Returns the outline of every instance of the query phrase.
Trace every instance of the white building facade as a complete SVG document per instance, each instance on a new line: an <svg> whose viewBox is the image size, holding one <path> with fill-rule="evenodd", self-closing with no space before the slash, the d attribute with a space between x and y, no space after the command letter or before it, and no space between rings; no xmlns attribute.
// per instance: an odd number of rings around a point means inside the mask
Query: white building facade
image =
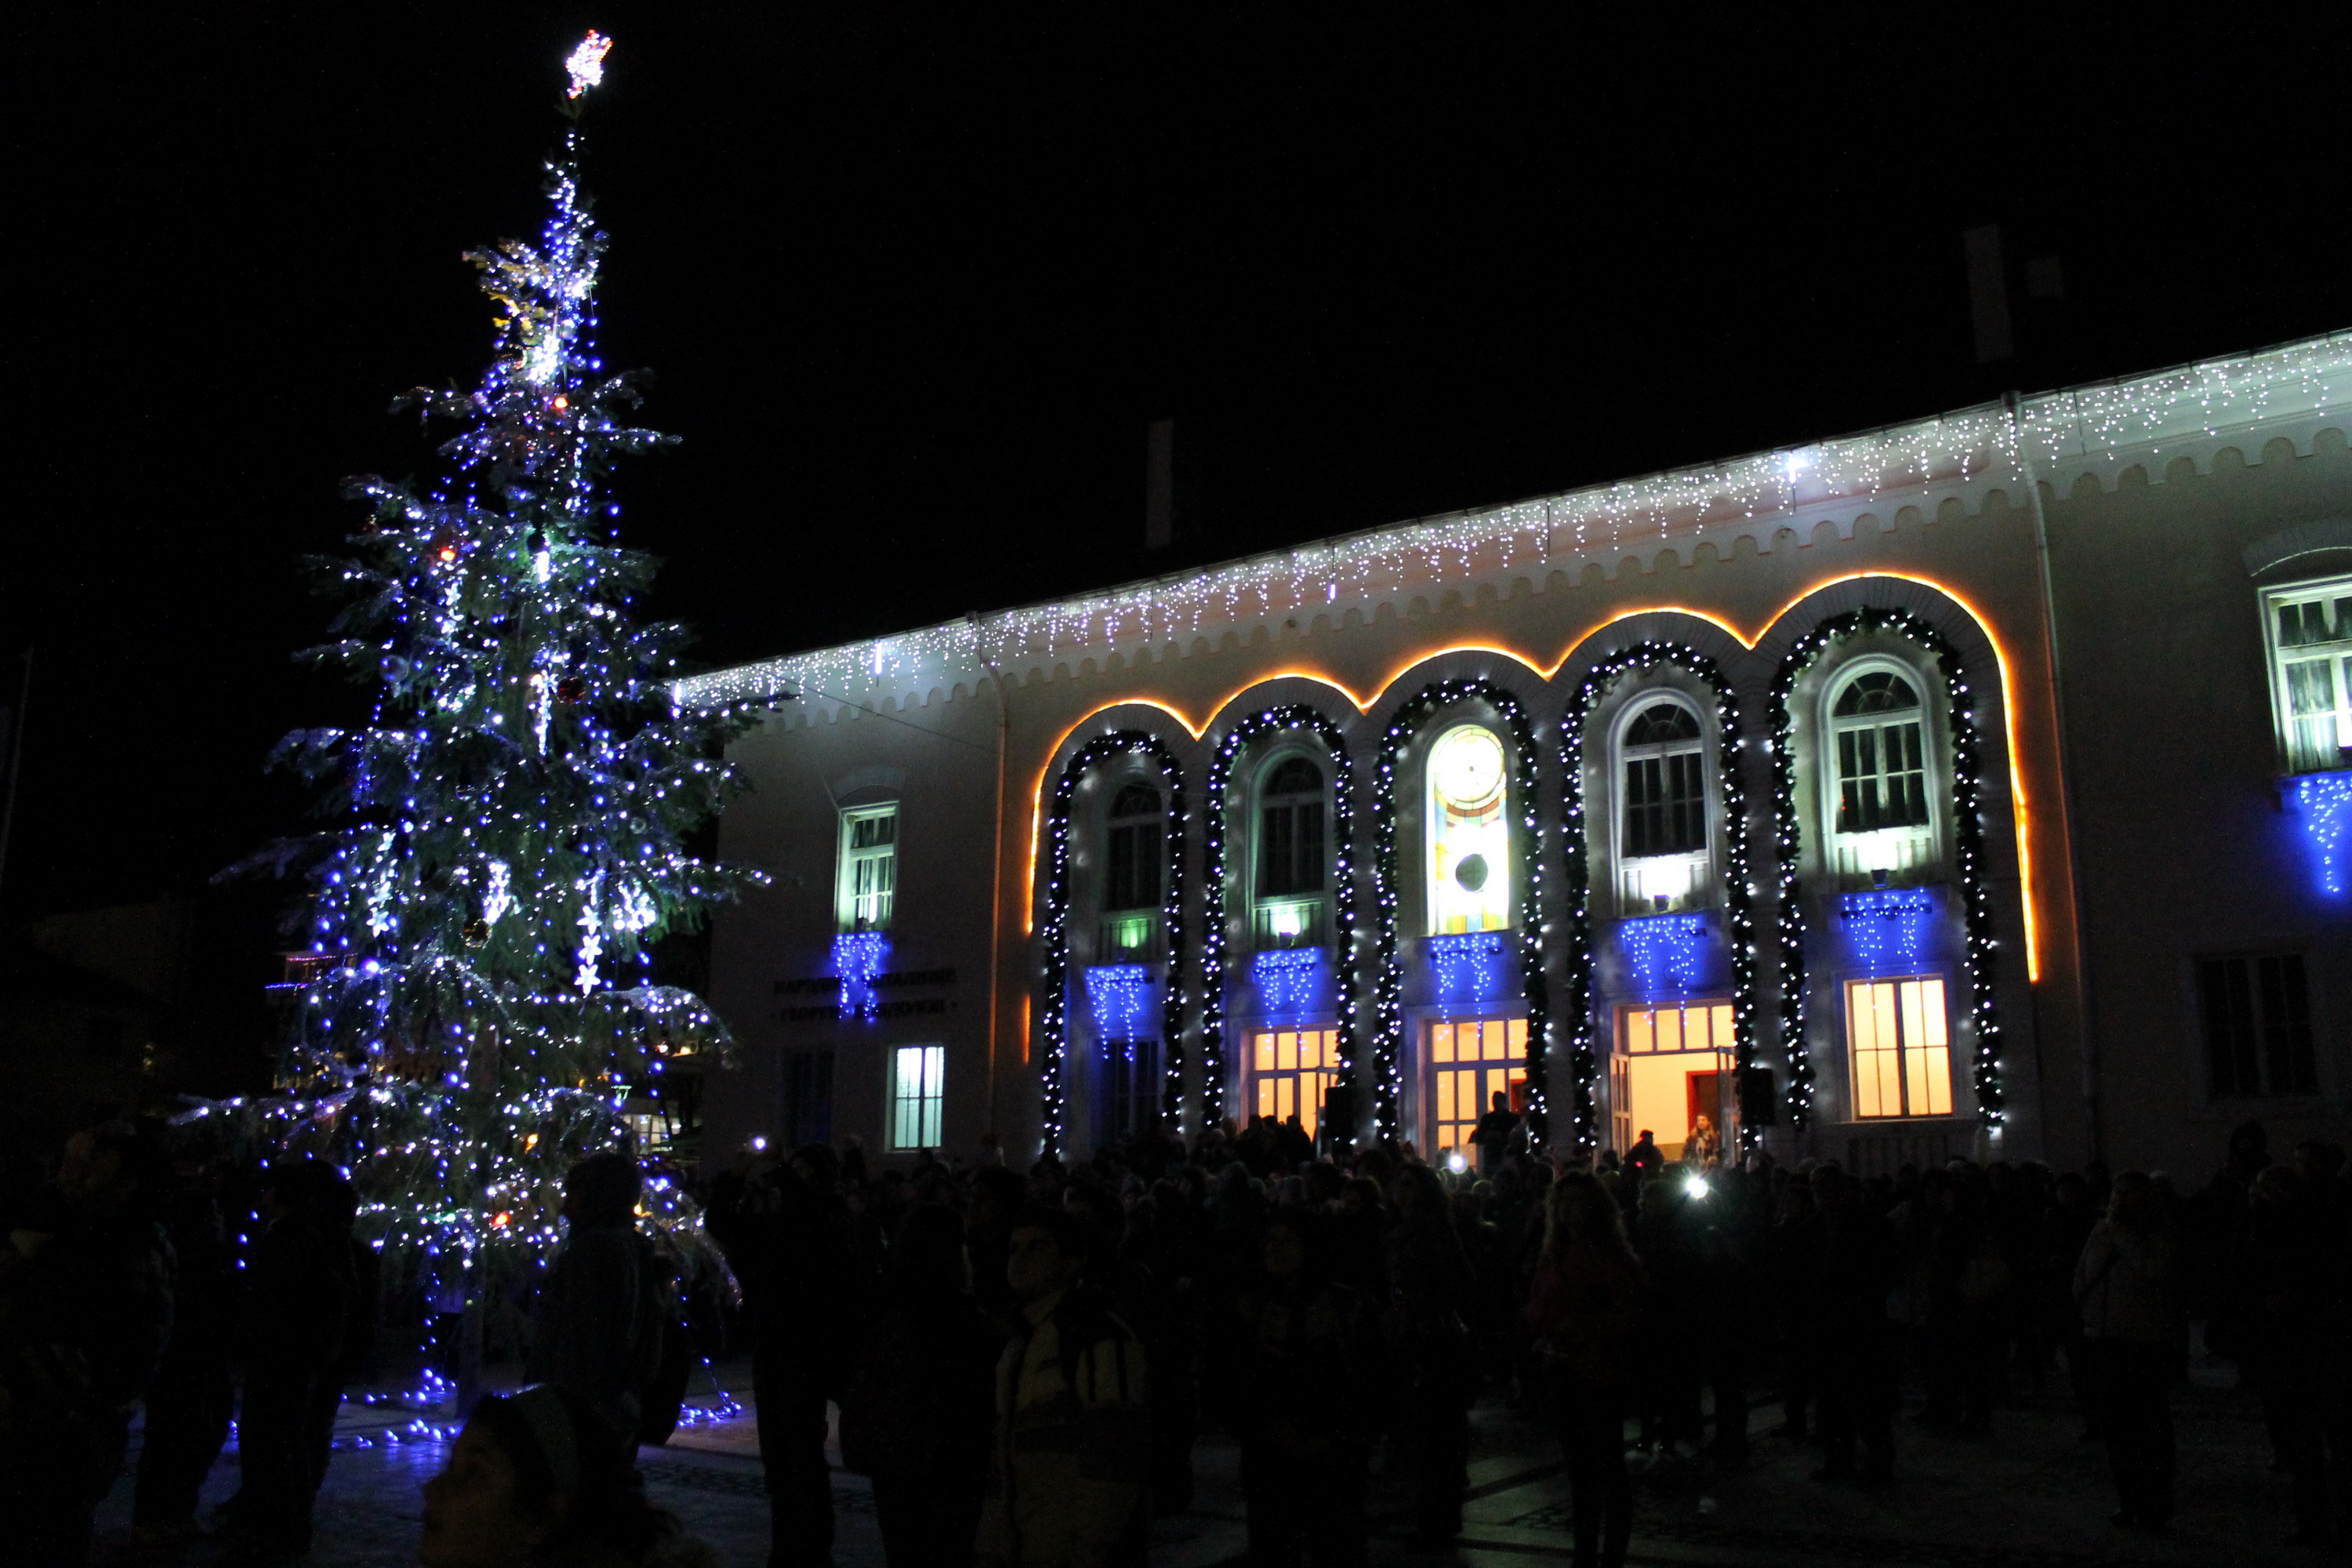
<svg viewBox="0 0 2352 1568"><path fill-rule="evenodd" d="M731 754L754 788L721 822L722 854L769 869L775 886L717 917L710 996L743 1042L743 1064L707 1087L706 1152L745 1139L861 1141L872 1155L1078 1153L1156 1123L1297 1115L1308 1131L1453 1149L1496 1097L1540 1112L1554 1147L1624 1147L1645 1128L1671 1152L1706 1123L1728 1142L1874 1168L1962 1154L2199 1166L2238 1120L2343 1138L2352 1068L2352 332L2166 373L1984 406L1864 436L1349 536L1192 574L692 678L684 700L776 704Z"/></svg>

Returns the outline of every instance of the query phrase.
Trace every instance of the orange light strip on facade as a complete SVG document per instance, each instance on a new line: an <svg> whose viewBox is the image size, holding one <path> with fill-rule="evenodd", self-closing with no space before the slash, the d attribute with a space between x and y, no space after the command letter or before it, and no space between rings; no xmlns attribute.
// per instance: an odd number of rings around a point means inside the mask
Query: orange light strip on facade
<svg viewBox="0 0 2352 1568"><path fill-rule="evenodd" d="M1123 706L1148 706L1169 715L1195 741L1202 737L1217 718L1249 690L1286 678L1311 680L1338 691L1365 714L1404 676L1423 663L1454 653L1477 652L1510 658L1549 683L1585 644L1611 626L1643 615L1679 615L1707 622L1751 651L1799 603L1841 583L1874 577L1916 583L1945 595L1972 618L1994 649L2000 685L2018 853L2029 982L2040 979L2039 923L2032 880L2030 817L2017 739L2017 713L2009 654L1990 621L1968 597L1939 580L1902 573L1872 570L1824 579L1809 586L1762 624L1752 637L1715 614L1679 605L1649 605L1618 612L1577 635L1549 668L1515 650L1490 644L1466 643L1446 645L1418 653L1393 669L1372 696L1365 699L1328 674L1307 669L1281 669L1253 679L1224 697L1196 724L1172 705L1155 698L1131 697L1100 704L1066 727L1049 747L1033 789L1033 816L1024 906L1024 934L1034 932L1035 866L1042 838L1043 788L1054 757L1079 728L1100 714ZM1024 1056L1029 1051L1024 1016Z"/></svg>

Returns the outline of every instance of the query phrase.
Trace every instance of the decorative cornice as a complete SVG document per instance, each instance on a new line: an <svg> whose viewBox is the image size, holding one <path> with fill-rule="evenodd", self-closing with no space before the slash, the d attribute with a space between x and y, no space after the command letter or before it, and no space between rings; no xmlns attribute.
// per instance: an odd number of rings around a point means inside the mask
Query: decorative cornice
<svg viewBox="0 0 2352 1568"><path fill-rule="evenodd" d="M1479 510L1416 520L1056 602L1024 606L686 678L675 688L682 704L710 708L791 692L814 706L908 699L989 679L992 671L1190 645L1303 614L1374 617L1385 607L1562 570L1573 580L1593 565L1615 578L1630 558L1649 565L1668 552L1687 562L1705 545L1727 557L1743 536L1768 552L1786 528L1807 539L1822 521L1849 537L1855 517L1895 499L1979 507L1992 490L2020 491L2028 474L2062 494L2087 474L2105 485L2135 465L2159 478L2170 452L2207 466L2219 447L2284 437L2299 452L2352 407L2352 330L2263 351L2095 384L1986 405L1896 426Z"/></svg>

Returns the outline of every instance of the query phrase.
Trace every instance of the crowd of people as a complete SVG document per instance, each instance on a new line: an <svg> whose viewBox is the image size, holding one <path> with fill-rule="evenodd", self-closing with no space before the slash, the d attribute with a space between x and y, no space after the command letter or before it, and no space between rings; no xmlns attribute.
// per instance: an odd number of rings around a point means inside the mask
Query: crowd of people
<svg viewBox="0 0 2352 1568"><path fill-rule="evenodd" d="M1150 1519L1192 1505L1195 1439L1214 1429L1236 1441L1255 1561L1363 1562L1375 1472L1417 1542L1442 1545L1462 1531L1472 1405L1484 1394L1552 1424L1566 1464L1577 1563L1622 1563L1633 1520L1633 1465L1741 1461L1759 1420L1818 1448L1814 1480L1869 1488L1895 1479L1902 1390L1918 1393L1909 1419L1986 1437L2011 1394L2059 1378L2112 1467L2118 1526L2161 1530L2176 1506L2171 1405L2194 1321L2259 1393L2277 1468L2292 1476L2296 1539L2352 1545L2352 1242L2342 1151L2313 1141L2273 1162L2258 1126L2240 1128L2220 1173L2185 1191L2160 1174L1970 1161L1867 1175L1687 1145L1670 1162L1646 1134L1622 1160L1544 1157L1506 1115L1461 1157L1430 1165L1396 1144L1328 1152L1274 1122L1130 1141L1086 1161L867 1167L856 1148L742 1153L703 1191L705 1221L741 1295L722 1323L637 1226L638 1166L621 1154L584 1161L565 1184L566 1239L538 1284L524 1393L481 1401L425 1495L421 1560L438 1568L492 1563L690 1563L697 1546L644 1499L631 1457L669 1388L683 1320L749 1342L776 1564L824 1563L833 1548L832 1407L844 1465L870 1478L877 1525L893 1565L1140 1563ZM254 1179L261 1226L239 1270L229 1268L218 1194L175 1171L158 1130L115 1122L76 1136L53 1173L13 1166L0 1217L0 1500L28 1562L83 1562L94 1509L123 1470L133 1409L145 1406L132 1510L142 1542L161 1548L193 1538L197 1494L236 1413L242 1487L226 1511L237 1555L282 1562L304 1549L341 1391L367 1361L374 1331L373 1253L352 1241L351 1189L320 1163L285 1162Z"/></svg>

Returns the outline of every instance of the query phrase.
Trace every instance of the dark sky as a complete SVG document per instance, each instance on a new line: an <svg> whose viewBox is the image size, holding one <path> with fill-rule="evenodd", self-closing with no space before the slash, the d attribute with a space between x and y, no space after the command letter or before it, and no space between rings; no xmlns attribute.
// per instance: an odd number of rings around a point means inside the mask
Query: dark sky
<svg viewBox="0 0 2352 1568"><path fill-rule="evenodd" d="M656 372L647 419L685 439L624 479L628 537L667 559L656 610L695 624L714 663L828 643L1160 570L1139 552L1144 421L1173 415L1207 531L1198 560L1877 425L2028 388L2131 372L2352 324L2341 238L2343 22L2250 5L2210 10L2184 35L2139 10L2116 34L2096 7L1877 6L1865 23L1767 7L1533 7L1111 4L919 8L833 0L788 6L264 4L178 7L36 2L8 26L11 462L0 628L10 702L21 648L37 647L22 798L0 908L13 917L184 889L293 822L299 795L258 770L273 738L350 703L288 661L325 623L294 563L347 531L341 475L425 469L429 449L384 407L404 385L478 376L489 333L463 247L538 226L537 159L554 139L560 58L591 23L619 40L593 116L592 181L614 243L603 307L607 361ZM1974 363L1959 232L2002 223L2020 314L2018 359ZM2027 300L2025 262L2061 257L2065 299Z"/></svg>

